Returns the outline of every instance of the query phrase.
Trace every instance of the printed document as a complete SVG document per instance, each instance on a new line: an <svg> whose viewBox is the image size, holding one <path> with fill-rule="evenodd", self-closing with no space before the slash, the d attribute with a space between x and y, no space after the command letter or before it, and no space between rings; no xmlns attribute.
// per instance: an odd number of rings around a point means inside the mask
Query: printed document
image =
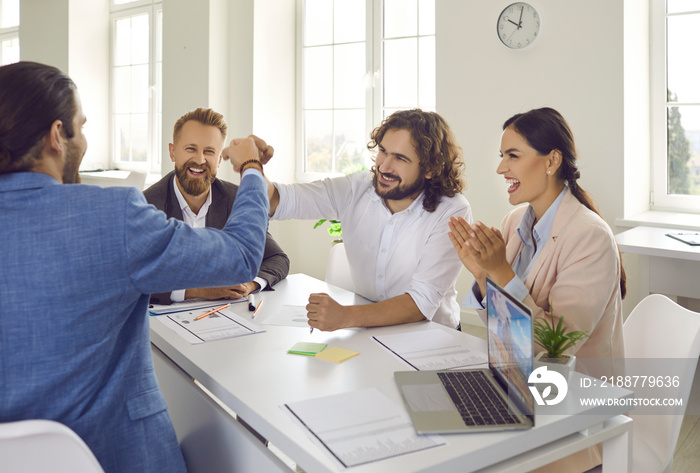
<svg viewBox="0 0 700 473"><path fill-rule="evenodd" d="M254 323L236 314L228 308L197 320L195 318L209 311L210 307L205 309L192 310L156 316L157 319L177 333L190 343L195 344L263 332L263 329Z"/></svg>
<svg viewBox="0 0 700 473"><path fill-rule="evenodd" d="M465 341L452 336L440 329L429 329L420 331L378 336L371 337L390 352L416 370L444 370L484 364L488 362L487 355L471 350Z"/></svg>
<svg viewBox="0 0 700 473"><path fill-rule="evenodd" d="M447 444L440 436L417 435L407 413L375 388L368 389L290 403L282 406L309 431L311 437L322 444L344 467L351 467L440 446Z"/></svg>

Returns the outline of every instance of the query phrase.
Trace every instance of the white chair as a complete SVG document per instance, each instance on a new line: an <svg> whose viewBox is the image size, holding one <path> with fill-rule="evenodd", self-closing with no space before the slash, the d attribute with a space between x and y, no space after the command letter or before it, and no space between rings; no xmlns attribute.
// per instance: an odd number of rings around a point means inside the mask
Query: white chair
<svg viewBox="0 0 700 473"><path fill-rule="evenodd" d="M700 355L700 314L684 308L665 296L658 294L652 294L641 301L634 309L625 322L623 328L626 358L668 359L673 358L697 360ZM636 473L671 473L673 458L697 362L685 362L681 376L683 391L673 396L684 398L684 406L674 415L630 415L633 419L633 460L632 471Z"/></svg>
<svg viewBox="0 0 700 473"><path fill-rule="evenodd" d="M326 282L354 293L354 285L350 271L350 267L344 245L344 243L336 243L331 249L329 253L325 277Z"/></svg>
<svg viewBox="0 0 700 473"><path fill-rule="evenodd" d="M25 420L16 422L0 423L0 470L8 472L35 473L105 473L98 461L83 440L68 427L58 422L47 420Z"/></svg>

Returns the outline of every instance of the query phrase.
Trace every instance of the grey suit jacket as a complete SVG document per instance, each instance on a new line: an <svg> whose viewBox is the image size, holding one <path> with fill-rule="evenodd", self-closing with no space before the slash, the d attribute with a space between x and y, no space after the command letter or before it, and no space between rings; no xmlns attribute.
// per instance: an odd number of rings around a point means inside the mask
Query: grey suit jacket
<svg viewBox="0 0 700 473"><path fill-rule="evenodd" d="M238 187L232 183L216 178L211 186L212 202L206 217L205 226L220 229L225 225L234 203ZM288 275L290 263L287 256L268 231L267 231L263 259L257 276L269 282L266 289L270 290L278 282ZM166 213L167 217L183 220L182 211L173 189L172 181L175 177L175 172L171 171L159 181L144 191L146 200L160 210ZM151 302L159 304L171 304L170 293L151 294Z"/></svg>

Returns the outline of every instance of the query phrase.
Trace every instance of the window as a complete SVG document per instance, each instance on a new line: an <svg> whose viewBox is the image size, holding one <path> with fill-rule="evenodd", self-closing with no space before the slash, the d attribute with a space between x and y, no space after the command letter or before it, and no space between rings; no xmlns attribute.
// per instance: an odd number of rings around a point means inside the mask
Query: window
<svg viewBox="0 0 700 473"><path fill-rule="evenodd" d="M19 48L19 24L20 20L19 11L19 0L0 0L0 66L20 61Z"/></svg>
<svg viewBox="0 0 700 473"><path fill-rule="evenodd" d="M162 2L152 0L113 0L111 16L111 120L112 166L121 169L160 173L161 154L162 90Z"/></svg>
<svg viewBox="0 0 700 473"><path fill-rule="evenodd" d="M700 64L696 59L696 53L700 45L700 37L696 34L700 26L700 3L696 0L652 0L652 189L651 203L653 210L700 211Z"/></svg>
<svg viewBox="0 0 700 473"><path fill-rule="evenodd" d="M305 181L323 175L344 173L372 163L366 146L371 131L385 117L397 110L418 107L428 110L435 110L435 0L301 0L303 5L301 18L300 53L301 60L298 103L299 117L299 156L297 178Z"/></svg>

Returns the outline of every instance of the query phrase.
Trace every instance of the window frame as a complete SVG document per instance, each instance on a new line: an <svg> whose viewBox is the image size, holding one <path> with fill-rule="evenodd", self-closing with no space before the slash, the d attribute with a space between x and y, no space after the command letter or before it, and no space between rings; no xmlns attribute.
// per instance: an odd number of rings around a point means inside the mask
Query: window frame
<svg viewBox="0 0 700 473"><path fill-rule="evenodd" d="M651 107L650 119L651 131L651 155L650 210L700 213L700 195L667 194L668 189L667 114L668 106L699 105L699 103L667 102L667 25L666 0L650 0L650 83L651 95L650 99ZM679 14L671 14L667 16L674 16ZM697 11L700 12L700 6Z"/></svg>
<svg viewBox="0 0 700 473"><path fill-rule="evenodd" d="M16 25L4 28L0 27L0 43L13 40L17 40L19 48L19 32L20 24L18 19L18 23ZM11 63L6 61L2 56L2 51L0 48L0 65L6 65ZM0 0L0 9L2 6L2 4L7 0ZM21 56L17 59L20 60Z"/></svg>
<svg viewBox="0 0 700 473"><path fill-rule="evenodd" d="M161 173L162 149L162 90L158 90L157 78L159 65L157 51L158 47L162 47L162 26L158 30L158 14L162 17L163 7L163 0L139 0L118 6L111 0L110 23L110 55L109 59L110 75L109 123L110 129L110 168L151 173ZM148 157L145 162L123 161L118 158L116 125L115 60L116 44L115 37L117 20L142 14L148 13L149 29L149 88L148 121L147 139L148 143ZM162 72L162 52L160 66Z"/></svg>
<svg viewBox="0 0 700 473"><path fill-rule="evenodd" d="M365 82L366 86L365 127L366 142L368 142L371 131L385 118L385 107L383 101L383 89L384 43L385 39L383 35L384 11L384 0L365 0L365 29L366 33L365 44ZM304 112L304 51L306 47L304 43L305 0L297 0L296 43L297 58L296 65L297 84L296 89L296 138L295 179L300 182L307 182L328 177L342 176L340 172L323 173L306 171L305 143L306 139ZM418 13L418 22L416 34L407 37L416 37L418 51L420 51L420 37L436 36L434 31L432 35L420 34L420 0L416 0L416 6ZM368 153L364 164L369 167L372 163ZM419 65L417 72L417 84L420 84ZM425 110L435 110L435 103L430 107ZM420 55L417 60L420 65Z"/></svg>

